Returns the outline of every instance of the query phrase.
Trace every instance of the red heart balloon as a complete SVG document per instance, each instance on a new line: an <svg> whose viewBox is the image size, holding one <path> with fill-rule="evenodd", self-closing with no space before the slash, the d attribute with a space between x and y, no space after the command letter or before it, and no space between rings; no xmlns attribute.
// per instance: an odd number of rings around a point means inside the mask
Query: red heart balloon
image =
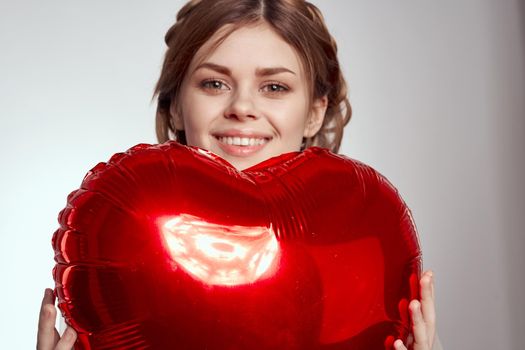
<svg viewBox="0 0 525 350"><path fill-rule="evenodd" d="M421 257L417 234L410 212L394 187L376 171L360 162L315 147L273 158L240 172L220 157L201 149L169 142L161 145L137 145L126 152L114 155L108 163L100 163L87 174L80 188L69 195L67 207L59 214L60 227L53 236L56 265L53 272L60 309L68 322L79 332L78 349L385 349L396 338L406 339L410 324L407 312L408 301L418 296Z"/></svg>

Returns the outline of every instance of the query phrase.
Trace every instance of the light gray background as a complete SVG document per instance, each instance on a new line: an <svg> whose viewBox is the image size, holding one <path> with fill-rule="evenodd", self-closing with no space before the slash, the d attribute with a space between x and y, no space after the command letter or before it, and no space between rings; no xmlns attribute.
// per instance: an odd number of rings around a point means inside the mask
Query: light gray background
<svg viewBox="0 0 525 350"><path fill-rule="evenodd" d="M525 102L524 2L519 0L369 1L317 0L340 47L340 57L350 88L354 114L346 134L342 152L376 167L396 185L412 210L421 235L425 267L435 269L439 332L445 349L521 349L522 334L525 330L524 283L525 213ZM34 349L39 305L44 288L54 285L50 274L54 263L50 240L68 193L78 187L86 170L115 153L140 142L155 142L153 127L154 105L149 103L164 52L163 37L182 1L105 1L26 0L14 2L0 1L0 226L0 349Z"/></svg>

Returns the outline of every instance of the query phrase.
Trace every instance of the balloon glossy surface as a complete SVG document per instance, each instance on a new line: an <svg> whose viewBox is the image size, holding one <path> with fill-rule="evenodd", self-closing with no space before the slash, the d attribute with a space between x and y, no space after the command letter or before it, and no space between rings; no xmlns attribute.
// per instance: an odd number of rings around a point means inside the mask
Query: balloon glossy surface
<svg viewBox="0 0 525 350"><path fill-rule="evenodd" d="M317 147L276 157L240 172L220 157L200 149L169 142L161 145L138 145L93 168L85 177L80 188L69 195L67 205L59 215L60 227L53 236L56 265L53 272L60 309L68 322L79 332L78 349L382 349L398 336L405 340L410 329L406 306L409 300L417 298L421 259L417 234L410 212L394 187L383 177L367 165Z"/></svg>

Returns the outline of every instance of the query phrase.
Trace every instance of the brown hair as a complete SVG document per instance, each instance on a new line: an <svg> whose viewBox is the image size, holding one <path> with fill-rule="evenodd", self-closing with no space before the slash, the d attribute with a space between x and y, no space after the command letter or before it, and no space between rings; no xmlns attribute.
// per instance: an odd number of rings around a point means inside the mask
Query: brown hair
<svg viewBox="0 0 525 350"><path fill-rule="evenodd" d="M226 24L233 25L220 40L223 40L236 29L244 25L265 21L289 44L295 49L301 59L310 84L312 100L327 96L328 104L323 123L320 130L312 137L304 140L302 149L312 146L326 147L336 153L340 146L344 127L351 119L351 109L347 96L347 87L337 57L337 44L327 29L322 15L318 8L305 0L191 0L179 10L176 19L176 23L166 32L165 41L168 47L164 60L161 74L156 86L154 97L157 96L156 132L159 143L173 138L184 144L186 143L184 131L175 129L170 113L170 104L176 103L183 80L194 55L207 40Z"/></svg>

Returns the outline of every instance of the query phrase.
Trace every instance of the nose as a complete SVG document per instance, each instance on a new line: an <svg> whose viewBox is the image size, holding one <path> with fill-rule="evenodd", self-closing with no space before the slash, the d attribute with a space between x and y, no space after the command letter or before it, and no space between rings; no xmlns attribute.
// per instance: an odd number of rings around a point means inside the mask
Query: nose
<svg viewBox="0 0 525 350"><path fill-rule="evenodd" d="M224 116L229 119L236 119L240 121L244 121L258 118L258 113L256 109L254 98L249 91L245 91L237 90L232 96L229 104L224 113Z"/></svg>

